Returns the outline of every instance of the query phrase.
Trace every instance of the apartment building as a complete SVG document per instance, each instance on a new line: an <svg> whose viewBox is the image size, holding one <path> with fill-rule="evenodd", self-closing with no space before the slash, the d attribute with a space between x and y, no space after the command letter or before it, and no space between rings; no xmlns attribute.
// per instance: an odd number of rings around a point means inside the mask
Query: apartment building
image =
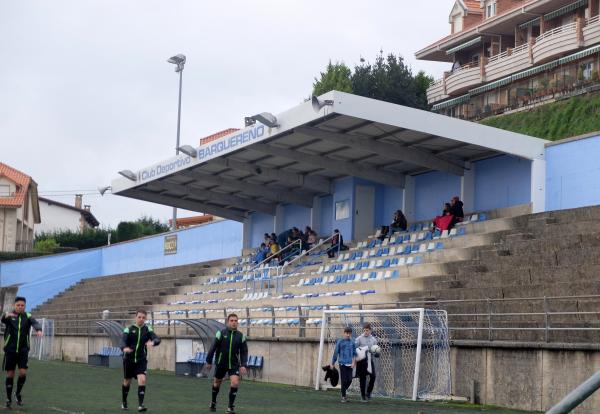
<svg viewBox="0 0 600 414"><path fill-rule="evenodd" d="M600 89L599 69L600 65L600 0L456 0L449 15L450 35L417 52L416 59L447 62L449 70L428 89L427 97L433 111L462 119L479 119L492 115L523 110L532 106L591 92Z"/></svg>
<svg viewBox="0 0 600 414"><path fill-rule="evenodd" d="M40 223L40 213L36 182L29 176L7 165L0 162L0 251L31 251L33 247L34 231L34 225Z"/></svg>

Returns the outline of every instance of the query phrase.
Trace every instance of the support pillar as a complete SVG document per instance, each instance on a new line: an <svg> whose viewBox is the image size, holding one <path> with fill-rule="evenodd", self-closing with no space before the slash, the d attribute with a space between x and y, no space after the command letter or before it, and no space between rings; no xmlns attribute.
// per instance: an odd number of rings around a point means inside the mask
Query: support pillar
<svg viewBox="0 0 600 414"><path fill-rule="evenodd" d="M320 232L320 228L321 206L321 197L315 196L313 199L313 205L311 209L310 227L319 234Z"/></svg>
<svg viewBox="0 0 600 414"><path fill-rule="evenodd" d="M415 220L415 180L413 176L406 175L405 187L403 191L402 210L409 224Z"/></svg>
<svg viewBox="0 0 600 414"><path fill-rule="evenodd" d="M274 229L273 231L278 235L285 230L284 227L284 214L285 210L283 205L279 204L278 204L276 208L276 213L274 217Z"/></svg>
<svg viewBox="0 0 600 414"><path fill-rule="evenodd" d="M463 203L463 208L465 212L473 212L475 209L475 164L468 162L466 162L463 176L461 178L461 192L460 197Z"/></svg>
<svg viewBox="0 0 600 414"><path fill-rule="evenodd" d="M546 172L546 161L543 159L533 159L531 165L531 195L532 213L545 212Z"/></svg>

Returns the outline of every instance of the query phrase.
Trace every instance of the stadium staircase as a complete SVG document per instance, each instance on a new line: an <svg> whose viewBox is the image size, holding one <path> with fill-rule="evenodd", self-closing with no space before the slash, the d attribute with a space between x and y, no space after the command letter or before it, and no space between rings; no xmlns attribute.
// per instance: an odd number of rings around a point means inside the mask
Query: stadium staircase
<svg viewBox="0 0 600 414"><path fill-rule="evenodd" d="M600 279L597 275L600 268L600 206L530 215L515 215L519 209L472 215L451 233L433 234L417 225L409 232L396 235L382 242L372 236L331 260L323 253L310 256L287 269L282 289L277 290L268 269L254 269L244 256L231 260L84 280L34 310L36 316L55 318L57 334L87 334L91 321L100 318L103 310L110 310L110 318L128 320L136 307L151 309L155 330L161 334L171 334L173 325L181 325L180 319L206 317L222 320L226 312L238 312L242 326L252 336L317 337L323 308L425 307L448 310L452 340L468 340L580 342L597 342L600 336L594 328L599 326Z"/></svg>

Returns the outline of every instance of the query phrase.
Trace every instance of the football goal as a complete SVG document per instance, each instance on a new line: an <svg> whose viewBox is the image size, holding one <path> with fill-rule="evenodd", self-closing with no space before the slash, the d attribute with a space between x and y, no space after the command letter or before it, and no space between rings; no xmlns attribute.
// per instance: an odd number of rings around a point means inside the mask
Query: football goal
<svg viewBox="0 0 600 414"><path fill-rule="evenodd" d="M404 398L428 400L446 398L451 394L450 352L447 315L446 311L421 308L406 309L342 310L327 310L323 312L318 360L314 385L317 390L323 386L321 379L322 375L321 366L330 364L337 340L343 336L344 328L351 327L353 331L353 340L363 332L363 324L369 322L380 348L379 353L373 355L376 377L373 395L397 398ZM354 381L350 391L358 392L358 381Z"/></svg>

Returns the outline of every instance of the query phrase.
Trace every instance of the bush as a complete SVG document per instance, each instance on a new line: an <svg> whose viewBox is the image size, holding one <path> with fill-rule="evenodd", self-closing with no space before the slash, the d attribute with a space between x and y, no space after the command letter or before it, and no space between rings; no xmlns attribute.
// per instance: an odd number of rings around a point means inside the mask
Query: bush
<svg viewBox="0 0 600 414"><path fill-rule="evenodd" d="M34 251L39 252L47 253L51 253L55 251L56 248L57 250L60 246L56 241L56 240L52 238L47 238L49 239L44 239L36 240L34 244Z"/></svg>

